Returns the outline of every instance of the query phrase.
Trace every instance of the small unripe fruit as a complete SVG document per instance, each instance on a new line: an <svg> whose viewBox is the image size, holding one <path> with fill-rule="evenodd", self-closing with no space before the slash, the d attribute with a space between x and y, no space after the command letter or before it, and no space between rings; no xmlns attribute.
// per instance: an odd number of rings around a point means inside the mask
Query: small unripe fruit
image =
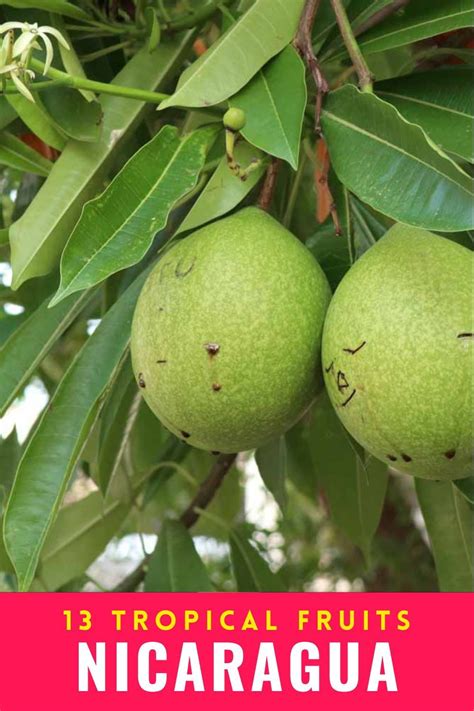
<svg viewBox="0 0 474 711"><path fill-rule="evenodd" d="M320 345L324 318L330 298L329 284L318 263L304 245L265 212L256 208L247 208L232 216L205 227L173 246L161 259L145 284L137 305L132 328L132 358L136 379L149 406L168 429L193 446L215 452L235 452L252 449L284 432L296 422L309 406L322 382L320 370Z"/></svg>
<svg viewBox="0 0 474 711"><path fill-rule="evenodd" d="M224 127L232 131L236 132L241 131L244 127L246 123L246 115L244 111L238 108L230 108L225 114L223 118Z"/></svg>
<svg viewBox="0 0 474 711"><path fill-rule="evenodd" d="M473 409L472 371L474 346L472 304L473 290L473 254L467 249L447 239L417 228L396 225L353 266L340 283L329 308L323 336L323 368L328 392L338 415L354 438L376 457L399 469L424 478L450 480L467 476L472 469Z"/></svg>

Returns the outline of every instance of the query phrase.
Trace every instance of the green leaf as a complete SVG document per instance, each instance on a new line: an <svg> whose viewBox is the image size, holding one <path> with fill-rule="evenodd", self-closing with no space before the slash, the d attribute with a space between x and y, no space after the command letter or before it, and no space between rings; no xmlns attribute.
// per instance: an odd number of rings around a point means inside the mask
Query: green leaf
<svg viewBox="0 0 474 711"><path fill-rule="evenodd" d="M105 504L100 492L94 492L83 499L66 506L61 509L46 539L41 555L37 572L37 576L46 590L54 591L80 575L91 565L112 538L116 535L130 510L131 505L115 500Z"/></svg>
<svg viewBox="0 0 474 711"><path fill-rule="evenodd" d="M230 544L231 560L238 591L241 592L285 592L284 586L278 575L273 573L266 562L244 536L239 529L235 528L230 531Z"/></svg>
<svg viewBox="0 0 474 711"><path fill-rule="evenodd" d="M9 102L26 126L46 144L60 151L64 149L66 141L64 134L60 133L52 124L51 120L46 113L38 103L33 103L25 97L19 94L16 95L12 94L7 96Z"/></svg>
<svg viewBox="0 0 474 711"><path fill-rule="evenodd" d="M259 448L256 452L255 457L260 474L266 486L273 495L281 510L284 511L287 503L286 481L287 471L287 455L284 435L280 437Z"/></svg>
<svg viewBox="0 0 474 711"><path fill-rule="evenodd" d="M470 504L474 504L474 475L466 478L454 481L453 483L466 499Z"/></svg>
<svg viewBox="0 0 474 711"><path fill-rule="evenodd" d="M151 558L147 575L145 581L145 592L212 592L213 588L206 570L194 547L193 540L186 528L179 521L171 520L165 520L161 528L155 550Z"/></svg>
<svg viewBox="0 0 474 711"><path fill-rule="evenodd" d="M156 9L152 7L145 7L145 16L146 28L148 36L148 40L147 45L150 52L154 51L159 45L161 37L161 28Z"/></svg>
<svg viewBox="0 0 474 711"><path fill-rule="evenodd" d="M78 20L89 20L89 15L81 9L73 4L64 0L4 0L3 4L12 7L20 9L29 9L29 8L42 10L60 14Z"/></svg>
<svg viewBox="0 0 474 711"><path fill-rule="evenodd" d="M206 107L220 103L237 92L250 81L260 68L292 41L297 29L299 20L305 0L294 0L290 3L285 0L257 0L246 13L230 27L228 31L202 56L183 72L173 95L160 104L160 110L171 106Z"/></svg>
<svg viewBox="0 0 474 711"><path fill-rule="evenodd" d="M339 420L325 393L318 400L313 410L312 443L314 459L317 467L318 477L326 496L333 519L355 545L361 549L367 561L369 560L371 542L379 524L386 493L388 478L387 465L373 458L363 460L358 450L356 450Z"/></svg>
<svg viewBox="0 0 474 711"><path fill-rule="evenodd" d="M53 269L66 242L80 215L84 203L97 193L102 184L111 162L143 117L146 106L144 102L109 95L99 98L104 114L103 126L100 140L95 144L73 141L69 141L64 151L54 166L49 177L21 218L10 227L10 235L12 251L13 289L17 288L27 279L47 273ZM156 90L161 83L165 82L186 53L193 35L188 32L177 44L162 44L152 55L145 50L137 53L114 79L115 84L149 90Z"/></svg>
<svg viewBox="0 0 474 711"><path fill-rule="evenodd" d="M444 592L471 592L473 588L473 551L472 544L474 533L473 511L466 499L451 482L439 482L420 479L416 479L416 490L419 502L430 538L437 571L440 590Z"/></svg>
<svg viewBox="0 0 474 711"><path fill-rule="evenodd" d="M40 553L47 534L55 517L72 472L77 462L90 430L100 411L107 389L123 358L129 342L131 321L137 298L147 275L148 270L139 276L104 317L99 326L83 347L66 373L41 419L31 439L20 464L7 507L4 524L5 541L7 549L16 571L20 590L27 590L32 582Z"/></svg>
<svg viewBox="0 0 474 711"><path fill-rule="evenodd" d="M322 226L307 240L306 245L316 258L326 275L333 292L351 265L351 258L348 247L348 242L341 236L335 236L332 220Z"/></svg>
<svg viewBox="0 0 474 711"><path fill-rule="evenodd" d="M3 130L0 134L0 163L13 168L43 176L48 176L52 167L52 163L37 152L28 146L15 136Z"/></svg>
<svg viewBox="0 0 474 711"><path fill-rule="evenodd" d="M58 130L75 140L87 142L99 142L102 130L102 108L100 102L88 100L76 90L57 86L37 94L36 100L38 105L42 106Z"/></svg>
<svg viewBox="0 0 474 711"><path fill-rule="evenodd" d="M430 141L422 129L406 121L395 108L373 95L361 92L353 86L348 85L329 95L322 117L323 130L328 144L334 169L341 182L362 200L384 214L398 221L428 229L450 232L470 229L474 222L471 178Z"/></svg>
<svg viewBox="0 0 474 711"><path fill-rule="evenodd" d="M69 45L69 49L66 49L63 45L58 43L58 47L63 66L66 72L73 76L87 78L85 71L75 49L67 29L65 18L58 14L55 14L51 16L50 23L58 30L59 30ZM82 96L88 101L95 101L95 95L92 91L88 90L78 89Z"/></svg>
<svg viewBox="0 0 474 711"><path fill-rule="evenodd" d="M9 232L8 228L1 228L0 231L0 246L2 246L8 244L9 240Z"/></svg>
<svg viewBox="0 0 474 711"><path fill-rule="evenodd" d="M261 164L255 171L251 172L247 180L243 181L229 170L226 158L224 157L197 200L175 234L194 229L225 214L237 206L256 185L265 171L265 163ZM262 156L261 152L246 143L239 143L235 151L236 161L245 167L253 160L259 160Z"/></svg>
<svg viewBox="0 0 474 711"><path fill-rule="evenodd" d="M21 448L18 441L16 429L14 428L10 434L6 439L0 438L0 513L3 508L3 498L10 490L18 463L20 458Z"/></svg>
<svg viewBox="0 0 474 711"><path fill-rule="evenodd" d="M364 53L371 53L389 49L416 42L443 33L458 29L472 26L474 22L474 12L471 0L420 0L409 3L403 12L391 17L359 38L358 43Z"/></svg>
<svg viewBox="0 0 474 711"><path fill-rule="evenodd" d="M312 452L310 442L310 429L305 421L301 421L287 432L285 437L287 456L287 472L288 480L292 482L298 491L303 494L312 501L316 501L317 493L317 483L316 468L313 461Z"/></svg>
<svg viewBox="0 0 474 711"><path fill-rule="evenodd" d="M240 133L253 145L272 155L286 160L296 171L298 164L301 134L307 97L305 74L305 67L299 55L293 47L289 46L267 65L235 96L230 99L229 104L244 111L246 115L246 124Z"/></svg>
<svg viewBox="0 0 474 711"><path fill-rule="evenodd" d="M7 96L0 96L0 129L3 129L15 120L17 116L15 111L8 101Z"/></svg>
<svg viewBox="0 0 474 711"><path fill-rule="evenodd" d="M0 349L0 370L2 374L0 381L0 417L4 414L11 403L25 385L54 343L72 322L77 315L90 299L91 293L73 297L53 309L48 308L48 299L24 321L12 334Z"/></svg>
<svg viewBox="0 0 474 711"><path fill-rule="evenodd" d="M358 200L354 195L350 195L350 207L352 216L353 232L353 259L354 261L361 256L382 237L392 224L390 220L382 221L382 216L376 214L363 203Z"/></svg>
<svg viewBox="0 0 474 711"><path fill-rule="evenodd" d="M70 294L97 284L112 274L139 262L151 246L155 233L165 226L170 212L176 202L195 186L210 144L215 139L217 128L213 126L199 130L180 138L176 127L166 126L133 156L101 195L86 205L80 219L67 244L61 260L61 281L59 289L50 305L54 305Z"/></svg>
<svg viewBox="0 0 474 711"><path fill-rule="evenodd" d="M397 108L404 118L421 126L435 143L439 144L444 149L470 161L474 161L474 134L473 130L474 114L474 86L471 68L459 66L439 69L433 71L416 73L376 84L376 93Z"/></svg>
<svg viewBox="0 0 474 711"><path fill-rule="evenodd" d="M121 467L128 442L137 416L140 403L140 395L135 382L129 358L127 359L115 383L111 396L107 402L103 412L100 433L98 465L98 484L104 496L106 496L110 488L117 485L116 480L122 472ZM114 489L114 498L121 498L121 497ZM129 495L129 489L125 488L125 496Z"/></svg>

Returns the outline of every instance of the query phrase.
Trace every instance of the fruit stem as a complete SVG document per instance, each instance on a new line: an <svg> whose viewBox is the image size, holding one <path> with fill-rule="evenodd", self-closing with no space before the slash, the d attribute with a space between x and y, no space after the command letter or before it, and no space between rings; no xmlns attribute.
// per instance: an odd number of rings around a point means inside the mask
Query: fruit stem
<svg viewBox="0 0 474 711"><path fill-rule="evenodd" d="M362 92L373 93L373 88L372 75L357 42L345 9L341 0L330 0L343 40L356 71L359 79L359 85Z"/></svg>

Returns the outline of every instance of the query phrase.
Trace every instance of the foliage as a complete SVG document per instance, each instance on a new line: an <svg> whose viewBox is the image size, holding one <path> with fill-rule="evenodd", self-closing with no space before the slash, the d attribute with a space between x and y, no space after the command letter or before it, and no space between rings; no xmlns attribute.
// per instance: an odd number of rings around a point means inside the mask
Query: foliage
<svg viewBox="0 0 474 711"><path fill-rule="evenodd" d="M319 118L316 85L299 42L293 44L305 4L304 0L118 0L9 0L0 6L0 34L14 25L18 44L3 43L0 55L2 90L0 97L0 260L5 277L0 293L0 416L10 416L32 382L46 390L50 402L24 443L14 432L0 440L0 589L83 590L90 567L111 540L131 533L159 535L155 550L129 577L121 576L118 589L173 590L231 590L258 591L338 589L403 590L471 590L473 482L414 482L368 457L342 429L323 393L296 428L255 452L261 481L250 453L240 454L236 465L190 449L164 430L138 396L128 357L130 322L136 299L148 271L170 241L225 214L263 199L262 182L269 166L280 170L270 193L271 213L302 240L318 259L334 289L351 264L396 221L431 229L472 248L473 85L469 50L473 12L468 0L418 0L393 13L389 1L322 0L311 41L330 89ZM224 130L222 118L229 107L245 110L246 121L239 135ZM267 504L259 513L251 512L256 490ZM323 140L313 128L320 118ZM216 487L209 494L209 470ZM426 525L420 527L420 506Z"/></svg>

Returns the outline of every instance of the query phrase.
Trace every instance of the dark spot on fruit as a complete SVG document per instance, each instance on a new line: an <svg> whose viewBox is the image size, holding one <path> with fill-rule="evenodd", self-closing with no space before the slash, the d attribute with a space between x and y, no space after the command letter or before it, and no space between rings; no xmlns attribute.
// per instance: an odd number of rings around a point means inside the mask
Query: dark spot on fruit
<svg viewBox="0 0 474 711"><path fill-rule="evenodd" d="M160 306L159 308L159 312L163 312L165 310L164 307Z"/></svg>
<svg viewBox="0 0 474 711"><path fill-rule="evenodd" d="M412 461L412 459L409 455L402 453L401 456L404 462L408 463Z"/></svg>
<svg viewBox="0 0 474 711"><path fill-rule="evenodd" d="M342 404L341 406L344 407L348 405L351 400L352 400L356 393L356 389L354 389L349 396Z"/></svg>
<svg viewBox="0 0 474 711"><path fill-rule="evenodd" d="M354 349L346 348L343 349L343 352L350 353L348 354L354 355L360 351L366 344L366 341L363 341L358 347Z"/></svg>
<svg viewBox="0 0 474 711"><path fill-rule="evenodd" d="M460 339L467 338L474 338L474 333L467 332L463 332L463 333L458 334L457 338L462 338Z"/></svg>
<svg viewBox="0 0 474 711"><path fill-rule="evenodd" d="M191 262L187 267L183 264L185 260L181 259L177 262L175 269L175 276L178 278L183 278L190 274L194 267L196 261L196 257L194 257Z"/></svg>
<svg viewBox="0 0 474 711"><path fill-rule="evenodd" d="M187 439L191 437L191 434L185 431L181 430L180 431L180 432L183 437L183 438Z"/></svg>
<svg viewBox="0 0 474 711"><path fill-rule="evenodd" d="M337 376L337 386L339 391L342 392L349 387L349 383L345 375L342 371L338 371Z"/></svg>
<svg viewBox="0 0 474 711"><path fill-rule="evenodd" d="M218 392L222 389L222 386L220 384L216 383L215 382L212 386L213 391Z"/></svg>
<svg viewBox="0 0 474 711"><path fill-rule="evenodd" d="M211 358L215 356L219 352L220 348L219 344L213 343L208 343L204 345L204 346L206 350Z"/></svg>
<svg viewBox="0 0 474 711"><path fill-rule="evenodd" d="M386 455L389 460L394 462L397 461L397 457L393 455L389 454L387 455Z"/></svg>
<svg viewBox="0 0 474 711"><path fill-rule="evenodd" d="M138 384L140 388L144 389L146 386L146 384L144 378L143 373L139 373L138 378Z"/></svg>
<svg viewBox="0 0 474 711"><path fill-rule="evenodd" d="M454 458L456 454L456 450L453 449L446 452L444 454L445 457L450 460Z"/></svg>
<svg viewBox="0 0 474 711"><path fill-rule="evenodd" d="M168 360L162 359L156 361L157 364L166 364Z"/></svg>
<svg viewBox="0 0 474 711"><path fill-rule="evenodd" d="M219 451L214 451L216 450L212 451L211 450L211 454L215 456L217 456L221 454L221 452Z"/></svg>
<svg viewBox="0 0 474 711"><path fill-rule="evenodd" d="M334 362L333 360L329 366L330 367L325 368L325 372L327 373L331 372L334 368Z"/></svg>

